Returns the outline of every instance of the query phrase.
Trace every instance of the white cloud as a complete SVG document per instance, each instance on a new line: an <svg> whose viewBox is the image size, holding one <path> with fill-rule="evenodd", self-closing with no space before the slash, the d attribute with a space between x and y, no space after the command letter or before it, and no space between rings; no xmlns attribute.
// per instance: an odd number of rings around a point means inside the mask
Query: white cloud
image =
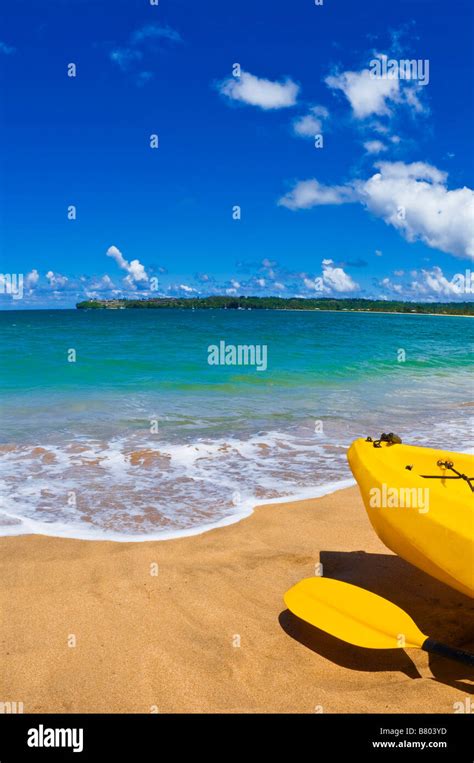
<svg viewBox="0 0 474 763"><path fill-rule="evenodd" d="M352 71L346 71L328 76L325 80L326 84L333 90L339 90L343 92L352 107L353 114L356 119L364 119L372 115L383 116L391 116L394 106L404 103L413 111L422 112L423 108L419 98L421 87L417 82L409 81L404 78L391 78L377 77L367 68L356 72ZM385 55L381 54L376 57L382 59L387 58Z"/></svg>
<svg viewBox="0 0 474 763"><path fill-rule="evenodd" d="M115 285L114 284L110 277L107 274L100 278L94 277L90 279L83 277L79 278L89 290L98 292L109 291L113 290Z"/></svg>
<svg viewBox="0 0 474 763"><path fill-rule="evenodd" d="M266 110L285 108L295 105L299 89L298 85L288 78L281 82L260 78L242 70L239 78L229 77L218 85L220 93L233 100L259 107Z"/></svg>
<svg viewBox="0 0 474 763"><path fill-rule="evenodd" d="M304 286L309 290L326 294L333 293L349 293L359 290L360 286L341 267L335 267L332 259L322 259L322 271L321 276L310 278L304 274L302 275Z"/></svg>
<svg viewBox="0 0 474 763"><path fill-rule="evenodd" d="M278 200L278 204L286 207L292 210L301 209L307 209L314 206L323 205L342 204L354 200L354 192L350 186L326 186L321 184L315 179L298 182L291 191Z"/></svg>
<svg viewBox="0 0 474 763"><path fill-rule="evenodd" d="M369 154L376 154L387 150L387 147L379 140L370 140L363 143L364 147Z"/></svg>
<svg viewBox="0 0 474 763"><path fill-rule="evenodd" d="M321 262L323 267L322 274L323 284L332 291L339 292L352 292L358 290L360 287L341 267L335 267L332 259L326 259Z"/></svg>
<svg viewBox="0 0 474 763"><path fill-rule="evenodd" d="M453 190L446 188L447 174L433 166L423 162L407 164L400 162L380 162L375 166L379 171L365 181L358 180L344 186L324 186L314 179L298 182L292 190L279 200L278 204L293 210L305 209L324 204L340 204L357 200L370 212L398 230L410 242L421 240L430 247L461 257L474 258L473 220L474 214L474 192L466 187Z"/></svg>
<svg viewBox="0 0 474 763"><path fill-rule="evenodd" d="M148 276L143 266L137 258L129 262L123 256L120 250L116 247L112 245L108 249L106 254L114 259L119 267L123 270L127 271L128 274L124 280L131 288L134 288L137 282L144 282L148 281Z"/></svg>
<svg viewBox="0 0 474 763"><path fill-rule="evenodd" d="M241 286L240 282L234 279L231 279L231 283L233 288L235 289L239 289Z"/></svg>
<svg viewBox="0 0 474 763"><path fill-rule="evenodd" d="M314 138L314 136L322 133L323 125L323 121L328 118L329 114L328 110L322 106L315 106L310 109L308 114L296 118L293 122L293 129L296 135L301 137Z"/></svg>
<svg viewBox="0 0 474 763"><path fill-rule="evenodd" d="M417 179L421 178L438 183L446 182L447 173L438 169L433 166L423 162L414 162L410 164L406 164L403 162L400 161L396 162L381 162L375 165L387 177L399 179Z"/></svg>
<svg viewBox="0 0 474 763"><path fill-rule="evenodd" d="M167 39L171 41L178 42L182 41L181 35L175 30L168 26L151 25L151 24L138 29L132 34L131 41L131 45L137 45L146 40L153 39Z"/></svg>
<svg viewBox="0 0 474 763"><path fill-rule="evenodd" d="M386 290L409 299L424 299L439 300L445 298L450 300L457 299L465 299L467 292L465 286L466 282L466 278L465 274L457 274L450 280L444 275L442 269L438 266L434 266L430 269L422 269L419 271L411 271L410 275L416 279L407 284L395 283L388 277L383 278L379 283L382 288ZM400 276L405 274L403 270L399 271L395 271L393 275Z"/></svg>
<svg viewBox="0 0 474 763"><path fill-rule="evenodd" d="M55 273L51 270L46 273L46 277L48 281L51 288L56 289L60 289L64 287L68 282L68 278L58 273Z"/></svg>
<svg viewBox="0 0 474 763"><path fill-rule="evenodd" d="M197 290L185 284L180 284L179 287L180 290L185 292L186 293L197 293Z"/></svg>
<svg viewBox="0 0 474 763"><path fill-rule="evenodd" d="M380 115L387 115L391 114L388 102L399 100L399 80L391 79L373 78L369 70L363 70L359 72L346 71L340 74L328 76L325 81L330 88L342 91L350 103L355 117L360 120L373 114Z"/></svg>
<svg viewBox="0 0 474 763"><path fill-rule="evenodd" d="M402 284L397 283L393 283L388 276L382 279L380 284L381 286L400 295L403 293L403 288Z"/></svg>
<svg viewBox="0 0 474 763"><path fill-rule="evenodd" d="M375 121L370 124L370 125L373 130L378 133L383 135L387 135L389 132L389 127L381 122L379 121Z"/></svg>
<svg viewBox="0 0 474 763"><path fill-rule="evenodd" d="M412 109L415 112L420 113L424 110L418 96L419 91L419 87L411 87L405 89L404 94L406 102Z"/></svg>
<svg viewBox="0 0 474 763"><path fill-rule="evenodd" d="M162 26L149 24L138 29L131 35L128 43L110 51L109 56L112 61L119 66L122 71L127 72L135 68L136 63L143 59L144 55L142 49L150 48L150 41L155 41L160 39L164 39L174 42L182 42L180 34L175 30L168 26ZM137 80L137 84L143 85L153 76L152 72L147 71L143 71L138 74Z"/></svg>
<svg viewBox="0 0 474 763"><path fill-rule="evenodd" d="M421 162L415 162L411 164L382 162L375 166L380 170L366 181L355 183L360 200L368 210L398 230L411 242L420 240L429 246L460 257L474 257L473 227L472 222L474 214L474 192L466 187L454 190L448 190L446 184L446 174L431 165Z"/></svg>
<svg viewBox="0 0 474 763"><path fill-rule="evenodd" d="M411 289L422 295L431 294L441 297L457 297L464 296L459 282L456 278L450 281L445 277L440 267L435 266L430 270L421 270L420 275L423 280L412 282Z"/></svg>
<svg viewBox="0 0 474 763"><path fill-rule="evenodd" d="M141 51L131 48L118 48L110 51L110 59L119 66L122 71L128 71L132 64L142 59L143 55Z"/></svg>
<svg viewBox="0 0 474 763"><path fill-rule="evenodd" d="M34 268L31 272L26 275L26 279L25 279L27 287L32 288L36 286L39 280L39 274L37 270Z"/></svg>
<svg viewBox="0 0 474 763"><path fill-rule="evenodd" d="M383 252L381 250L377 249L375 251L375 255L379 257L383 256Z"/></svg>

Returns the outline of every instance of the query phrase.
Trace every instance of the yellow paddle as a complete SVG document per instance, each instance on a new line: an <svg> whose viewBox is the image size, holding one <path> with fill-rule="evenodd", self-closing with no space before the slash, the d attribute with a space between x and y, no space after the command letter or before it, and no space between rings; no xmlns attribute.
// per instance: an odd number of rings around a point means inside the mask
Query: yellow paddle
<svg viewBox="0 0 474 763"><path fill-rule="evenodd" d="M285 603L289 610L298 617L336 637L357 646L374 649L417 648L474 666L474 654L436 642L422 633L408 614L393 603L373 593L354 585L325 577L315 577L301 580L284 594Z"/></svg>

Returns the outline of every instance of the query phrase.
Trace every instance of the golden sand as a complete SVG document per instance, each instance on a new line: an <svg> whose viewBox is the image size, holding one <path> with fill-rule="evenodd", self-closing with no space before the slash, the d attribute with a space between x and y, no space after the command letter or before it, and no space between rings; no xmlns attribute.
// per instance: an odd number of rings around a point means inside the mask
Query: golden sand
<svg viewBox="0 0 474 763"><path fill-rule="evenodd" d="M325 575L358 584L392 600L408 611L426 635L453 645L474 650L473 603L394 556L380 543L369 524L356 488L314 500L260 507L244 521L192 537L159 542L127 543L70 540L39 536L1 538L1 642L3 661L0 677L0 701L24 702L24 713L55 712L360 712L452 712L472 694L474 673L465 667L417 650L366 650L343 643L297 620L285 610L282 594L299 579L315 574L315 565L322 562Z"/></svg>

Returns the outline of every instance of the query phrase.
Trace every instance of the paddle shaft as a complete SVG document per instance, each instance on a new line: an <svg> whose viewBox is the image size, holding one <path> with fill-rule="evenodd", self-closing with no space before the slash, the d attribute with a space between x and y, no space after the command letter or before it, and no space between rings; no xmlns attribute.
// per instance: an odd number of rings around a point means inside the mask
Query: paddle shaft
<svg viewBox="0 0 474 763"><path fill-rule="evenodd" d="M455 660L469 666L474 667L474 653L469 652L464 650L446 645L427 637L421 648L429 653L436 654L451 659Z"/></svg>

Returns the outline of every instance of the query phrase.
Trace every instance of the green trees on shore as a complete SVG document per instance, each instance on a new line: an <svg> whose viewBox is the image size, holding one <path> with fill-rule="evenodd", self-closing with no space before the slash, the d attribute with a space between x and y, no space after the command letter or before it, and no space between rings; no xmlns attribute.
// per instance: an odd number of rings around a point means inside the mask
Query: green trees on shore
<svg viewBox="0 0 474 763"><path fill-rule="evenodd" d="M474 302L428 303L345 298L344 299L322 298L317 299L244 296L235 297L223 296L210 296L199 298L170 298L164 297L147 299L115 300L88 300L77 303L76 308L81 309L154 309L164 308L185 309L255 309L354 311L411 313L432 313L458 315L474 315Z"/></svg>

